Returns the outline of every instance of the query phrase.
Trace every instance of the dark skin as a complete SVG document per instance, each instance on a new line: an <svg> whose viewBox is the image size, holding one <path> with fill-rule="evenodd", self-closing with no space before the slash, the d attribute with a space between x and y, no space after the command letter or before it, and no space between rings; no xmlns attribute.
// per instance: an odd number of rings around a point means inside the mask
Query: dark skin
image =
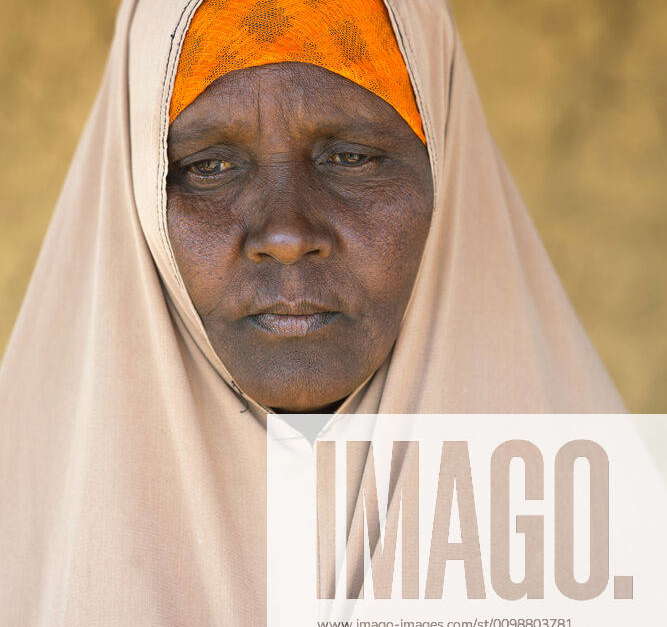
<svg viewBox="0 0 667 627"><path fill-rule="evenodd" d="M284 412L331 411L381 365L393 346L413 285L430 225L434 190L426 147L404 120L385 100L339 75L311 64L281 63L235 71L218 79L175 119L169 131L168 224L171 243L186 286L213 347L241 390L260 404Z"/></svg>

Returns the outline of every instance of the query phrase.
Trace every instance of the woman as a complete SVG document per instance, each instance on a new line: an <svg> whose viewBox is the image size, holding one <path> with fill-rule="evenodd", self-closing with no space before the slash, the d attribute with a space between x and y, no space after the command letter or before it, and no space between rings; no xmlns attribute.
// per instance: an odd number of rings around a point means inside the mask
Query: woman
<svg viewBox="0 0 667 627"><path fill-rule="evenodd" d="M3 512L0 533L0 623L10 625L262 625L265 620L265 413L315 410L343 413L512 412L623 412L623 405L574 314L487 129L466 58L445 5L428 1L347 2L321 0L244 2L208 0L197 15L197 0L128 0L122 5L102 87L78 148L2 366L0 382L2 420L0 494L12 507ZM302 32L311 32L318 46L341 37L350 56L370 54L373 67L345 76L354 61L337 67L328 51L318 58ZM249 34L241 61L229 70L224 26L232 20ZM301 53L258 62L264 50L279 55L281 32L300 32ZM205 67L181 111L172 104L185 93L179 80L199 63ZM372 41L351 35L366 28L376 33ZM200 19L207 13L232 11L223 19ZM214 56L197 57L213 41Z"/></svg>
<svg viewBox="0 0 667 627"><path fill-rule="evenodd" d="M183 45L171 102L168 152L170 159L167 212L170 240L186 287L214 349L244 395L266 407L287 411L333 410L378 369L392 347L410 294L432 216L433 186L421 122L406 68L384 9L379 1L339 6L335 18L327 18L327 3L285 2L282 13L269 14L266 4L240 1L204 4L194 17Z"/></svg>

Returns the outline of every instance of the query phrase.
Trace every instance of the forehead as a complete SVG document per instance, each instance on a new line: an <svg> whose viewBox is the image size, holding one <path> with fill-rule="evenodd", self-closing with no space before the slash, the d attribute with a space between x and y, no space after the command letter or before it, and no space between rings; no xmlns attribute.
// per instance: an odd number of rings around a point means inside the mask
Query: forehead
<svg viewBox="0 0 667 627"><path fill-rule="evenodd" d="M336 133L343 130L362 135L412 135L409 126L391 105L375 94L338 74L314 65L302 63L278 63L239 70L222 76L209 86L171 125L169 141L178 144L193 142L200 143L219 135L250 136L265 132L304 135L311 133Z"/></svg>

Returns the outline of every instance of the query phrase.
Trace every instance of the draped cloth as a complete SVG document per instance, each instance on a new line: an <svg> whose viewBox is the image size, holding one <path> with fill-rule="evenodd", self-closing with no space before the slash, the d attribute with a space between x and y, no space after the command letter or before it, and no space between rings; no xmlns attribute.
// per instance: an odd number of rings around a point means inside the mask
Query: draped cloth
<svg viewBox="0 0 667 627"><path fill-rule="evenodd" d="M178 272L166 226L166 144L170 98L180 47L199 0L125 0L120 7L112 46L99 93L75 153L0 371L0 624L10 626L70 626L263 625L266 611L266 448L265 409L242 393L214 352ZM372 378L350 394L339 413L623 412L623 404L571 308L517 190L488 131L468 63L446 4L429 0L385 0L421 113L435 186L433 218L421 265L394 349Z"/></svg>

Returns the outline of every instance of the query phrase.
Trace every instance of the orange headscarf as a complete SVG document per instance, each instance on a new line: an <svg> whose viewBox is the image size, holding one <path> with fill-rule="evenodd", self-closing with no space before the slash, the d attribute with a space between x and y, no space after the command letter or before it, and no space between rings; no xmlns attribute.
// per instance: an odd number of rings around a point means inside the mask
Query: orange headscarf
<svg viewBox="0 0 667 627"><path fill-rule="evenodd" d="M170 107L170 123L216 79L231 71L278 62L303 62L320 66L349 79L379 96L395 108L424 143L425 138L420 115L413 93L407 69L382 0L230 0L205 0L194 15L182 47Z"/></svg>

